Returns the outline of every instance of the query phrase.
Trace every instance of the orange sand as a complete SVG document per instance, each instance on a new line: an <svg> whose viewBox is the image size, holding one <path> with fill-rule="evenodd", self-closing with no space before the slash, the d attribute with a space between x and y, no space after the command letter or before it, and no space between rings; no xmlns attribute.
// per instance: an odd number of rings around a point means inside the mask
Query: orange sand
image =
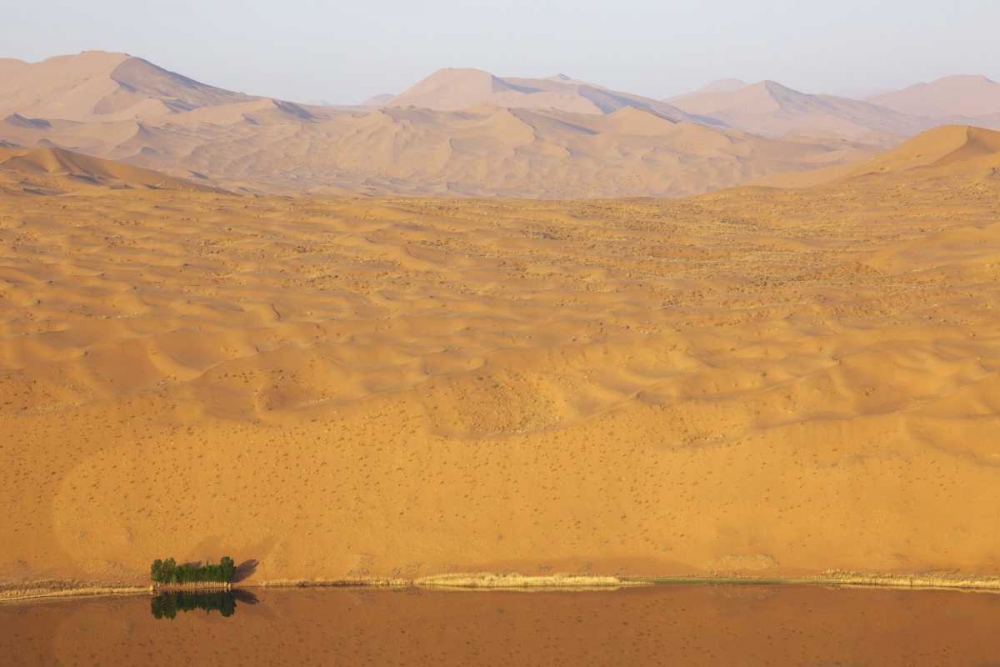
<svg viewBox="0 0 1000 667"><path fill-rule="evenodd" d="M0 172L0 323L0 583L42 578L141 582L153 557L257 559L256 579L415 577L462 571L621 574L814 574L826 571L998 573L1000 554L992 529L1000 519L1000 187L987 136L947 128L931 143L939 158L910 168L891 154L876 172L806 190L741 189L682 201L553 202L251 198L211 193L80 188L64 175ZM68 194L41 196L20 189L30 182Z"/></svg>

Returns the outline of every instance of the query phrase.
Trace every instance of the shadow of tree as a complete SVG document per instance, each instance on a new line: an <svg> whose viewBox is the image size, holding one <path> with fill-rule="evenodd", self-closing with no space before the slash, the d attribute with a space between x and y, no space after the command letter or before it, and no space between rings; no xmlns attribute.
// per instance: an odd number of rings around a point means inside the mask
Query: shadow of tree
<svg viewBox="0 0 1000 667"><path fill-rule="evenodd" d="M243 581L253 575L256 571L259 562L255 559L249 559L237 565L232 580L233 583L237 583Z"/></svg>
<svg viewBox="0 0 1000 667"><path fill-rule="evenodd" d="M244 589L232 589L231 594L238 602L250 605L255 605L259 603L259 598L254 594Z"/></svg>

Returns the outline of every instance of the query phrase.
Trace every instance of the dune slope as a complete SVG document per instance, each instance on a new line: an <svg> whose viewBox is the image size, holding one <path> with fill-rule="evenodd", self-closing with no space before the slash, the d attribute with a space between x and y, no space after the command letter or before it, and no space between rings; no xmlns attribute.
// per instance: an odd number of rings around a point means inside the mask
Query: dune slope
<svg viewBox="0 0 1000 667"><path fill-rule="evenodd" d="M1000 328L996 327L1000 293L1000 186L995 178L971 178L948 165L948 177L906 180L920 169L849 179L808 192L742 189L677 201L548 202L240 197L210 193L109 190L51 197L14 193L0 197L0 502L0 582L44 578L142 582L154 557L255 559L257 580L421 576L452 572L501 571L665 575L807 575L829 571L998 573L1000 561L990 527L1000 519Z"/></svg>
<svg viewBox="0 0 1000 667"><path fill-rule="evenodd" d="M164 175L158 172L121 163L92 157L61 149L43 148L32 149L0 146L0 189L13 189L29 190L41 188L53 191L79 190L83 186L162 189L209 192L217 189Z"/></svg>
<svg viewBox="0 0 1000 667"><path fill-rule="evenodd" d="M768 136L805 135L836 136L854 139L861 139L888 146L898 137L911 135L935 125L932 119L910 116L875 104L829 95L810 95L789 88L773 81L765 81L740 87L725 87L686 95L666 101L689 113L712 118L728 126Z"/></svg>
<svg viewBox="0 0 1000 667"><path fill-rule="evenodd" d="M929 83L920 83L903 89L882 94L869 98L872 102L899 112L914 115L932 117L958 117L975 118L1000 115L1000 84L983 76L965 75L944 77Z"/></svg>
<svg viewBox="0 0 1000 667"><path fill-rule="evenodd" d="M838 184L847 179L873 177L886 186L893 181L911 184L926 180L939 180L948 181L958 178L964 183L996 179L1000 170L1000 132L983 128L957 125L939 127L917 135L899 146L871 160L855 165L850 164L798 174L778 174L760 179L754 184L778 187L805 187Z"/></svg>

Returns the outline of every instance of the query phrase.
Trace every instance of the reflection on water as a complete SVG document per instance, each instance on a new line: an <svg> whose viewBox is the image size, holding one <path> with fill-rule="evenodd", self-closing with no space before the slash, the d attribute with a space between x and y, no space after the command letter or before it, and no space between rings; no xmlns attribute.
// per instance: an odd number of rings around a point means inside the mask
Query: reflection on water
<svg viewBox="0 0 1000 667"><path fill-rule="evenodd" d="M597 592L454 592L423 590L327 589L254 589L261 602L244 591L170 594L151 599L145 596L100 598L0 605L0 665L195 665L224 663L234 665L377 665L453 667L669 665L701 666L826 665L997 665L1000 654L1000 595L958 592L766 586L669 586Z"/></svg>
<svg viewBox="0 0 1000 667"><path fill-rule="evenodd" d="M236 596L230 591L191 592L187 591L169 592L156 595L150 601L150 610L153 617L157 619L175 619L178 611L185 612L194 610L217 611L224 617L231 617L236 612Z"/></svg>

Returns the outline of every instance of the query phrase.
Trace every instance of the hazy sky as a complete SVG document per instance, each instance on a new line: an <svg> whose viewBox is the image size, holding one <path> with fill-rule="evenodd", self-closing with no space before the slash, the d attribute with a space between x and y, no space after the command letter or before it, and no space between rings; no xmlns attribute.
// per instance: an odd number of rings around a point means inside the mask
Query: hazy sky
<svg viewBox="0 0 1000 667"><path fill-rule="evenodd" d="M773 79L807 92L862 93L957 73L976 73L1000 80L1000 0L478 0L348 0L33 0L2 12L0 55L32 61L88 49L125 51L191 77L229 89L301 101L356 102L376 93L398 92L437 69L449 66L478 67L500 75L545 76L561 72L607 86L656 97L685 92L718 78Z"/></svg>

